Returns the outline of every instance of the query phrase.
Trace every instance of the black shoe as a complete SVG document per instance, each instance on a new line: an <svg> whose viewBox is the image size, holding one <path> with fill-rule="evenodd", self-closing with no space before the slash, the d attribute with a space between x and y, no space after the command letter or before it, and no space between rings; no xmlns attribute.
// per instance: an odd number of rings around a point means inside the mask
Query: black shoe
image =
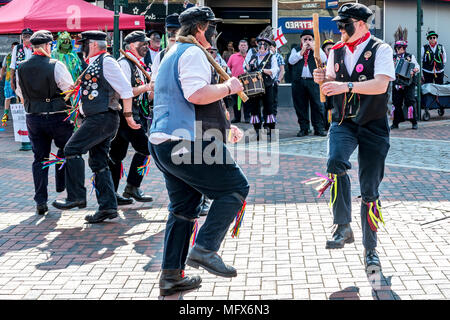
<svg viewBox="0 0 450 320"><path fill-rule="evenodd" d="M236 277L237 273L236 269L231 266L226 265L218 254L214 251L207 250L202 248L195 244L193 248L190 251L187 257L186 264L194 268L202 267L209 272L215 275L223 277Z"/></svg>
<svg viewBox="0 0 450 320"><path fill-rule="evenodd" d="M200 216L206 216L208 214L212 201L213 200L207 199L209 198L204 197L201 206Z"/></svg>
<svg viewBox="0 0 450 320"><path fill-rule="evenodd" d="M321 137L327 136L327 132L326 134L323 130L317 130L319 131L315 131L314 134L316 136L323 136Z"/></svg>
<svg viewBox="0 0 450 320"><path fill-rule="evenodd" d="M306 136L308 135L308 131L305 131L301 130L297 133L297 137L301 137Z"/></svg>
<svg viewBox="0 0 450 320"><path fill-rule="evenodd" d="M326 242L326 249L338 249L343 248L346 243L349 244L354 242L354 237L350 224L346 224L344 225L338 225L333 235L333 239Z"/></svg>
<svg viewBox="0 0 450 320"><path fill-rule="evenodd" d="M106 210L99 210L93 215L87 215L85 216L85 220L90 223L98 223L103 221L106 219L113 219L117 217L118 215L117 210L115 209L108 209Z"/></svg>
<svg viewBox="0 0 450 320"><path fill-rule="evenodd" d="M48 213L48 208L47 204L40 204L42 205L37 205L36 208L36 213L40 215L44 215L47 211Z"/></svg>
<svg viewBox="0 0 450 320"><path fill-rule="evenodd" d="M392 124L390 127L391 131L393 129L399 129L399 128L398 124Z"/></svg>
<svg viewBox="0 0 450 320"><path fill-rule="evenodd" d="M368 275L376 273L381 272L381 265L380 260L375 249L370 249L366 250L365 248L364 253L364 258L365 268L366 272Z"/></svg>
<svg viewBox="0 0 450 320"><path fill-rule="evenodd" d="M230 123L240 123L240 120L234 119L230 121L232 122Z"/></svg>
<svg viewBox="0 0 450 320"><path fill-rule="evenodd" d="M70 201L66 199L64 200L56 200L51 204L56 208L62 210L66 210L71 209L77 207L81 209L86 207L86 200L74 201Z"/></svg>
<svg viewBox="0 0 450 320"><path fill-rule="evenodd" d="M153 201L153 198L150 196L146 196L143 191L136 187L129 184L127 184L122 195L126 198L133 198L137 201L142 202L149 202Z"/></svg>
<svg viewBox="0 0 450 320"><path fill-rule="evenodd" d="M163 269L161 275L159 282L160 292L160 296L167 296L175 294L181 292L196 289L202 286L201 285L202 279L198 276L189 277L184 275L184 270L178 269L171 270L167 270Z"/></svg>
<svg viewBox="0 0 450 320"><path fill-rule="evenodd" d="M133 199L129 198L125 198L121 196L117 193L116 194L117 204L120 205L128 205L133 203L134 201Z"/></svg>
<svg viewBox="0 0 450 320"><path fill-rule="evenodd" d="M412 124L412 128L410 129L417 130L418 128L418 124L416 123L417 124Z"/></svg>

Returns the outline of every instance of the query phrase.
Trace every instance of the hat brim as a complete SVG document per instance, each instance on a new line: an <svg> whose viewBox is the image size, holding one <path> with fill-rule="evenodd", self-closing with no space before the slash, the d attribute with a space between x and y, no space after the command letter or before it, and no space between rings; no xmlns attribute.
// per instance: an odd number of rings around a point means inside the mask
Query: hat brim
<svg viewBox="0 0 450 320"><path fill-rule="evenodd" d="M352 17L345 15L341 15L343 14L339 15L338 15L331 20L333 21L337 21L350 20Z"/></svg>
<svg viewBox="0 0 450 320"><path fill-rule="evenodd" d="M428 39L432 36L436 36L438 38L439 37L438 34L434 33L432 34L427 35L427 39Z"/></svg>

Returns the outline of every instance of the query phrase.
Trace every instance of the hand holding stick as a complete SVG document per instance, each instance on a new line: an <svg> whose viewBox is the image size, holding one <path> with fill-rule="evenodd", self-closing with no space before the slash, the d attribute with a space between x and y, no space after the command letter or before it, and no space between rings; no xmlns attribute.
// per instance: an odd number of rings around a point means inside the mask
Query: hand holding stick
<svg viewBox="0 0 450 320"><path fill-rule="evenodd" d="M223 69L214 59L206 49L191 35L187 36L189 37L179 36L177 37L177 41L184 43L191 43L197 45L205 54L208 60L217 72L222 78L226 80L230 79L230 76ZM237 93L243 102L245 102L249 99L247 95L242 91Z"/></svg>
<svg viewBox="0 0 450 320"><path fill-rule="evenodd" d="M323 68L321 59L320 54L320 42L319 21L319 17L317 13L314 13L312 17L313 17L313 27L315 44L314 53L314 58L318 69L319 68ZM326 102L326 98L321 89L320 90L320 101L322 102ZM321 86L322 82L318 85Z"/></svg>

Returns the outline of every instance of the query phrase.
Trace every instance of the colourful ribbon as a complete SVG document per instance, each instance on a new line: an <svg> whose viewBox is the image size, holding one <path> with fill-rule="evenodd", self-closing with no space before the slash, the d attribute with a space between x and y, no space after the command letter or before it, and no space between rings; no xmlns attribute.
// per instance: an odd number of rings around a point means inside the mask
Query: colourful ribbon
<svg viewBox="0 0 450 320"><path fill-rule="evenodd" d="M150 163L150 156L147 156L145 161L143 165L138 167L137 170L138 172L141 176L148 175Z"/></svg>
<svg viewBox="0 0 450 320"><path fill-rule="evenodd" d="M385 227L385 223L382 215L381 208L380 203L379 205L379 200L378 200L371 202L367 203L368 210L367 219L371 230L377 232L382 222Z"/></svg>
<svg viewBox="0 0 450 320"><path fill-rule="evenodd" d="M240 232L240 227L241 227L244 215L245 215L246 202L245 200L241 209L237 214L235 220L235 224L232 230L232 237L238 237Z"/></svg>
<svg viewBox="0 0 450 320"><path fill-rule="evenodd" d="M49 153L56 158L53 159L49 158L48 157L47 161L40 162L43 164L42 170L53 165L59 164L63 164L62 165L58 170L60 170L64 167L66 160L63 158L58 157L58 156L53 153Z"/></svg>

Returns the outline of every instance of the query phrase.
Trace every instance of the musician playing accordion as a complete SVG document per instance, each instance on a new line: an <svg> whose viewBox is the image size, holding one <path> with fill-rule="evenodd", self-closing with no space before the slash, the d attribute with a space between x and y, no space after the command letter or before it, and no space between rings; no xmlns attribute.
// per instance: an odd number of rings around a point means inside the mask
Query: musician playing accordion
<svg viewBox="0 0 450 320"><path fill-rule="evenodd" d="M417 82L416 75L420 70L420 66L413 54L405 52L408 44L406 37L407 31L405 27L402 31L400 25L395 34L396 41L394 47L396 53L393 56L396 69L396 79L393 83L392 94L392 103L391 116L393 119L393 124L391 125L391 129L399 129L398 123L408 120L412 123L412 129L416 130L418 128L417 121L418 114L415 96L415 90Z"/></svg>

